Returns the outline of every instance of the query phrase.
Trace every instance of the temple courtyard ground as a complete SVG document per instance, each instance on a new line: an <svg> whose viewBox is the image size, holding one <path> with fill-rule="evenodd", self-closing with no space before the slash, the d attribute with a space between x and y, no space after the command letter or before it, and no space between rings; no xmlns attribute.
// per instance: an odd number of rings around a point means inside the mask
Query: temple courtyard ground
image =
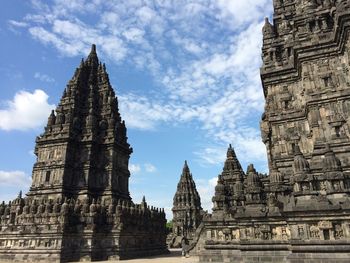
<svg viewBox="0 0 350 263"><path fill-rule="evenodd" d="M198 257L182 257L180 249L170 249L170 254L151 257L139 259L126 260L118 261L96 261L99 263L195 263L199 262ZM13 263L13 261L0 261L0 263Z"/></svg>
<svg viewBox="0 0 350 263"><path fill-rule="evenodd" d="M197 257L191 257L185 258L187 257L182 257L181 252L181 250L177 249L170 249L170 254L152 257L139 259L126 260L118 261L103 261L101 262L108 263L114 262L125 263L174 263L195 263L199 262Z"/></svg>

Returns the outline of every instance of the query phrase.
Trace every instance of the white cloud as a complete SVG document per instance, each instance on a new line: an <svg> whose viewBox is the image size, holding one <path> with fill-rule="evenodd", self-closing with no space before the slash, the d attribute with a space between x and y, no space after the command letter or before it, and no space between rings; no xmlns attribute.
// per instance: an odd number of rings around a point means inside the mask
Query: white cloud
<svg viewBox="0 0 350 263"><path fill-rule="evenodd" d="M246 23L250 23L253 21L259 20L262 14L270 14L272 7L272 2L269 0L247 0L243 1L239 0L219 0L215 2L220 12L217 17L235 27L240 26Z"/></svg>
<svg viewBox="0 0 350 263"><path fill-rule="evenodd" d="M139 42L143 41L143 37L145 33L144 31L139 29L140 28L134 28L134 27L122 33L127 40L135 42Z"/></svg>
<svg viewBox="0 0 350 263"><path fill-rule="evenodd" d="M248 0L188 1L184 0L174 1L121 1L117 3L113 1L58 0L49 6L43 1L36 0L34 4L36 13L26 15L22 22L29 26L22 30L28 30L33 37L44 44L52 46L65 56L86 55L92 42L97 44L101 55L113 62L127 64L149 73L160 88L151 92L152 97L143 89L140 94L133 93L119 94L120 110L129 128L155 130L160 123L176 124L192 122L207 135L208 143L202 147L203 155L202 160L210 164L222 162L221 152L225 151L228 143L234 143L234 147L241 157L248 158L253 162L266 158L265 148L260 139L257 116L262 113L264 100L259 75L262 38L261 31L263 18L272 12L272 4L270 0ZM93 22L80 14L95 14ZM257 122L252 126L252 120Z"/></svg>
<svg viewBox="0 0 350 263"><path fill-rule="evenodd" d="M49 115L50 111L56 107L48 103L48 96L43 90L37 89L32 93L25 91L20 91L15 94L13 100L4 102L5 106L3 109L0 109L0 129L7 130L24 130L31 129L43 126Z"/></svg>
<svg viewBox="0 0 350 263"><path fill-rule="evenodd" d="M197 180L197 190L200 196L201 200L202 208L211 212L212 206L212 198L214 195L215 191L215 187L217 183L217 177L214 177L208 180L201 179Z"/></svg>
<svg viewBox="0 0 350 263"><path fill-rule="evenodd" d="M200 163L203 163L204 165L211 164L222 164L224 161L226 157L226 148L222 147L208 147L194 153L199 159Z"/></svg>
<svg viewBox="0 0 350 263"><path fill-rule="evenodd" d="M4 171L0 170L0 186L7 187L5 186L23 188L27 188L30 186L31 182L31 178L28 176L22 171Z"/></svg>
<svg viewBox="0 0 350 263"><path fill-rule="evenodd" d="M29 25L25 22L12 20L9 20L8 22L10 26L21 27L26 27Z"/></svg>
<svg viewBox="0 0 350 263"><path fill-rule="evenodd" d="M129 165L129 169L131 174L140 174L143 169L142 168L143 165L144 170L148 173L153 173L157 171L157 169L153 164L149 163L146 163L142 165L139 164L131 164Z"/></svg>
<svg viewBox="0 0 350 263"><path fill-rule="evenodd" d="M144 165L146 172L151 173L157 172L155 171L157 170L155 166L150 163L145 163Z"/></svg>
<svg viewBox="0 0 350 263"><path fill-rule="evenodd" d="M131 174L136 174L140 173L141 169L141 166L138 164L130 164L129 166L129 170Z"/></svg>
<svg viewBox="0 0 350 263"><path fill-rule="evenodd" d="M37 71L34 75L34 78L39 79L41 81L50 83L55 82L55 79L45 74L38 72Z"/></svg>

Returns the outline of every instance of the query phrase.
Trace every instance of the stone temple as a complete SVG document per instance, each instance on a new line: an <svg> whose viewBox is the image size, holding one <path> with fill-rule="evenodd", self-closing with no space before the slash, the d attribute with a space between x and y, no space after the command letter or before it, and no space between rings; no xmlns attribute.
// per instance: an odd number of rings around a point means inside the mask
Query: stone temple
<svg viewBox="0 0 350 263"><path fill-rule="evenodd" d="M144 199L141 204L135 204L131 199L128 185L130 174L128 167L129 158L132 150L127 140L127 130L118 110L118 101L110 84L105 65L100 63L93 44L91 52L86 60L82 62L69 82L57 107L50 115L44 133L37 137L35 151L37 159L33 169L32 184L26 197L19 196L11 202L0 205L0 260L57 262L120 259L158 254L167 252L166 243L166 222L164 210L149 207Z"/></svg>
<svg viewBox="0 0 350 263"><path fill-rule="evenodd" d="M173 214L173 229L169 246L172 247L180 247L181 243L182 237L186 237L190 241L192 241L195 235L196 230L201 223L204 212L201 206L201 201L194 181L186 160L181 175L180 180L177 186L177 190L174 196L173 201L173 206L172 210Z"/></svg>
<svg viewBox="0 0 350 263"><path fill-rule="evenodd" d="M213 213L204 216L202 223L197 230L191 253L199 255L200 262L287 262L291 263L350 262L350 49L350 0L274 0L273 25L267 19L263 29L263 39L261 76L266 103L261 122L262 139L266 146L268 155L269 175L264 176L256 171L253 165L249 165L247 171L243 171L232 148L228 149L226 162L215 189Z"/></svg>

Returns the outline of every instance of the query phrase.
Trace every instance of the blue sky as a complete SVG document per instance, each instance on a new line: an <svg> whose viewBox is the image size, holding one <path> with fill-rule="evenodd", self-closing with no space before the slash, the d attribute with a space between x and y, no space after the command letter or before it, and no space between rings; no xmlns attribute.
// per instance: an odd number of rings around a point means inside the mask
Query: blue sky
<svg viewBox="0 0 350 263"><path fill-rule="evenodd" d="M0 89L0 199L7 200L15 197L19 190L27 190L30 183L31 170L35 160L33 153L35 137L42 132L50 110L54 108L80 60L88 54L91 44L95 42L100 60L106 63L111 83L117 93L122 117L126 120L129 141L134 150L130 162L131 177L130 190L134 201L139 202L144 194L151 205L165 207L169 218L172 201L181 172L184 160L188 160L191 171L195 179L205 209L210 209L212 197L217 175L221 172L228 144L232 143L243 166L254 163L259 171L266 172L266 152L260 138L259 121L264 106L264 102L259 73L261 58L260 52L262 39L261 30L264 18L272 14L272 0L239 0L185 1L155 0L151 1L73 0L40 1L4 0L0 12Z"/></svg>

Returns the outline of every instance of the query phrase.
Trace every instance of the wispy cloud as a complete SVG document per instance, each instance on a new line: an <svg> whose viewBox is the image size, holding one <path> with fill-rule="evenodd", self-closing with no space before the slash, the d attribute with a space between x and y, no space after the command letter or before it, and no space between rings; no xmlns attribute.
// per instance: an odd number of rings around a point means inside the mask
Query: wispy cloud
<svg viewBox="0 0 350 263"><path fill-rule="evenodd" d="M197 180L197 189L199 194L201 198L201 202L202 206L203 209L209 211L207 212L211 212L212 208L212 200L211 200L214 195L215 189L215 187L217 183L217 177L214 177L208 180L202 179Z"/></svg>
<svg viewBox="0 0 350 263"><path fill-rule="evenodd" d="M44 126L44 124L51 110L55 108L55 106L48 103L48 96L43 90L37 89L33 93L25 91L20 91L14 95L13 100L3 102L5 106L3 109L0 109L0 129L7 130L24 130L31 129Z"/></svg>
<svg viewBox="0 0 350 263"><path fill-rule="evenodd" d="M30 186L31 180L30 176L26 175L23 171L1 171L0 169L0 185L4 187L7 186L13 187L13 186L21 188L27 188Z"/></svg>
<svg viewBox="0 0 350 263"><path fill-rule="evenodd" d="M183 0L175 1L110 1L60 0L49 6L44 1L36 0L33 3L34 12L26 15L17 27L28 30L32 37L42 43L53 47L66 56L86 55L92 42L97 44L102 57L117 64L126 63L149 73L161 88L153 91L157 95L151 97L143 91L137 94L129 93L119 95L121 111L127 122L128 127L140 129L156 129L161 123L176 124L190 122L207 134L209 146L204 144L201 150L205 153L202 159L210 164L221 162L221 148L225 150L229 142L233 142L239 155L254 161L265 157L265 148L261 141L257 123L252 126L252 119L256 122L263 109L264 101L259 76L262 23L264 16L271 14L271 0L246 0L190 1ZM87 14L94 14L95 20L86 20Z"/></svg>
<svg viewBox="0 0 350 263"><path fill-rule="evenodd" d="M149 163L145 163L144 165L146 172L151 173L153 173L157 171L157 169L153 164Z"/></svg>
<svg viewBox="0 0 350 263"><path fill-rule="evenodd" d="M141 166L138 164L130 164L129 166L129 170L131 174L136 174L140 173L141 169Z"/></svg>
<svg viewBox="0 0 350 263"><path fill-rule="evenodd" d="M55 82L55 79L45 74L38 72L37 71L34 75L34 76L35 79L39 79L41 81L50 83Z"/></svg>
<svg viewBox="0 0 350 263"><path fill-rule="evenodd" d="M143 164L130 164L129 167L130 173L136 175L142 174L142 172L151 173L153 173L157 171L157 169L153 164L149 163L145 163Z"/></svg>

